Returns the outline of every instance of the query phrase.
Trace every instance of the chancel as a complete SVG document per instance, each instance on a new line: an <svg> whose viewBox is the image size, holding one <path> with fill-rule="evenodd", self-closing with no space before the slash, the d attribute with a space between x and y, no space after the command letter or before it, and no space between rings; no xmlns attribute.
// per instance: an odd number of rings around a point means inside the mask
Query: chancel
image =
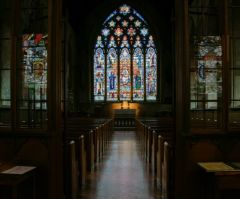
<svg viewBox="0 0 240 199"><path fill-rule="evenodd" d="M0 9L0 199L137 199L235 199L240 197L240 44L240 0L171 0L167 1L149 0L127 0L123 1L93 0L1 0Z"/></svg>

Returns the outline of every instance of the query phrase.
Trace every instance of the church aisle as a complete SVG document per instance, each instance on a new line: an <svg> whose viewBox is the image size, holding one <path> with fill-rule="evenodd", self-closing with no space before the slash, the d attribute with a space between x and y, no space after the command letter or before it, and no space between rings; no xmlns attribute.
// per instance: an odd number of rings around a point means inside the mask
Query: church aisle
<svg viewBox="0 0 240 199"><path fill-rule="evenodd" d="M87 180L85 187L83 187L80 194L79 199L160 199L160 193L155 191L154 190L153 180L151 178L146 172L146 168L137 151L137 145L135 136L135 132L127 131L123 132L117 131L119 132L114 132L112 141L111 146L108 151L104 158L102 165L99 165L97 171L90 175Z"/></svg>

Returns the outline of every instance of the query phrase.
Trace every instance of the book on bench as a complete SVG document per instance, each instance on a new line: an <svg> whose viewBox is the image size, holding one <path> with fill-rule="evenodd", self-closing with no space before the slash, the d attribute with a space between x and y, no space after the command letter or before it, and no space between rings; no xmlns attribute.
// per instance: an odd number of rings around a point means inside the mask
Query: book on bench
<svg viewBox="0 0 240 199"><path fill-rule="evenodd" d="M13 167L12 167L8 169L1 172L1 174L10 174L19 175L24 174L36 168L37 167L29 166L15 166Z"/></svg>
<svg viewBox="0 0 240 199"><path fill-rule="evenodd" d="M202 168L207 172L214 172L229 171L233 171L237 170L233 167L223 162L198 162L198 165Z"/></svg>

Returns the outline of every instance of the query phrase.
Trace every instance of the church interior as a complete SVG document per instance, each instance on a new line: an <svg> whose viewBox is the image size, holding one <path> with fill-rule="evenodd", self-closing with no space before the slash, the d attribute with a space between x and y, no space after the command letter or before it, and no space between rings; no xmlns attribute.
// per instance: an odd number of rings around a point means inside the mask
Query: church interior
<svg viewBox="0 0 240 199"><path fill-rule="evenodd" d="M0 9L0 199L151 199L235 199L240 197L240 31L240 0L171 0L167 1L149 0L91 0L87 1L69 0L1 0Z"/></svg>

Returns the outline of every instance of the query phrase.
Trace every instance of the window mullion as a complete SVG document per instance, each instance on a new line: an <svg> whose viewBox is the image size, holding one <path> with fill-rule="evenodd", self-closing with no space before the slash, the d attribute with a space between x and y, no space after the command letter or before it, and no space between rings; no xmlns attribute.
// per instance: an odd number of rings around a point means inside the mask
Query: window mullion
<svg viewBox="0 0 240 199"><path fill-rule="evenodd" d="M118 102L120 99L120 55L121 51L119 47L117 50L116 48L118 60L118 68L117 66L118 74L118 80L117 78L118 84Z"/></svg>
<svg viewBox="0 0 240 199"><path fill-rule="evenodd" d="M107 63L108 65L107 60L108 49L106 47L104 50L104 57L105 61L104 65L105 63L104 68L105 66L104 71L105 83L104 87L105 86L104 101L107 101Z"/></svg>
<svg viewBox="0 0 240 199"><path fill-rule="evenodd" d="M133 100L133 51L134 51L132 47L130 50L129 48L130 52L130 70L131 84L131 93L130 98L132 102Z"/></svg>
<svg viewBox="0 0 240 199"><path fill-rule="evenodd" d="M146 101L146 49L143 49L143 53L144 63L144 75L143 73L144 77L144 101Z"/></svg>

